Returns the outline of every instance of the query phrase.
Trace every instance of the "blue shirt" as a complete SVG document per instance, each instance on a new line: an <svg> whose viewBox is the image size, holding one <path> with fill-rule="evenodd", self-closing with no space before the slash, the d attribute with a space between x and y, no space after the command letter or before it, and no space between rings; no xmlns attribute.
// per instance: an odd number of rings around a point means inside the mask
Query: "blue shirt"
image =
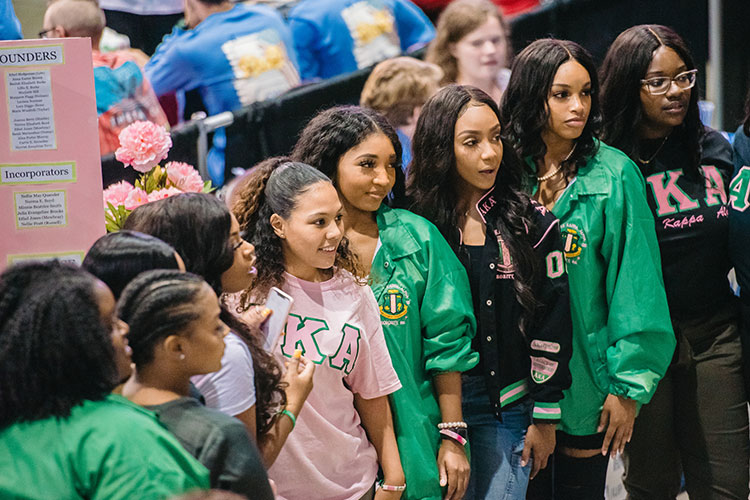
<svg viewBox="0 0 750 500"><path fill-rule="evenodd" d="M163 41L145 67L146 75L157 95L199 89L209 115L232 110L269 98L274 97L299 84L297 61L290 32L283 19L276 11L266 6L237 4L228 11L212 14L192 30L176 27ZM223 181L223 152L225 139L221 130L215 137L214 150L209 158L209 168L213 181L220 185Z"/></svg>
<svg viewBox="0 0 750 500"><path fill-rule="evenodd" d="M735 134L733 147L734 153L734 175L729 187L730 225L730 249L743 302L750 306L750 138L745 134L741 125Z"/></svg>
<svg viewBox="0 0 750 500"><path fill-rule="evenodd" d="M404 133L399 129L395 129L402 146L402 169L405 175L408 175L408 168L410 163L412 159L412 143L411 138Z"/></svg>
<svg viewBox="0 0 750 500"><path fill-rule="evenodd" d="M430 21L420 9L408 0L303 0L289 12L289 24L293 34L303 80L327 78L370 66L380 61L420 47L430 42L435 37L435 31Z"/></svg>
<svg viewBox="0 0 750 500"><path fill-rule="evenodd" d="M729 188L729 244L730 254L734 265L739 290L741 306L740 336L743 347L743 356L745 360L750 359L750 139L745 133L741 125L734 136L733 150L734 156L734 175ZM750 363L744 363L744 371L746 387L750 387Z"/></svg>
<svg viewBox="0 0 750 500"><path fill-rule="evenodd" d="M0 40L16 40L22 38L21 25L15 14L12 2L11 0L0 0Z"/></svg>

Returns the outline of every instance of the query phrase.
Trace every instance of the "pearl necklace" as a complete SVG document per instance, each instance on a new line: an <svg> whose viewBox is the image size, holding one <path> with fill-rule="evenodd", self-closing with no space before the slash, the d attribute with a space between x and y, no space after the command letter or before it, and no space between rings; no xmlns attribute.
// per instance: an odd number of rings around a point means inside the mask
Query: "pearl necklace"
<svg viewBox="0 0 750 500"><path fill-rule="evenodd" d="M562 162L554 171L541 177L537 177L537 181L539 182L543 182L549 180L560 172L563 166Z"/></svg>
<svg viewBox="0 0 750 500"><path fill-rule="evenodd" d="M552 172L540 177L536 177L538 182L542 182L546 181L550 179L559 173L562 169L565 162L569 160L576 148L577 144L576 142L573 147L564 159L560 163L558 167Z"/></svg>

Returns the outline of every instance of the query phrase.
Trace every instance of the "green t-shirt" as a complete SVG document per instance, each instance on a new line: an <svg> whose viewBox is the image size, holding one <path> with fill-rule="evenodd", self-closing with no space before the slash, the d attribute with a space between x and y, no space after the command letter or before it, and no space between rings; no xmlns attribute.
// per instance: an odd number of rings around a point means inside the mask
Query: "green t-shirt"
<svg viewBox="0 0 750 500"><path fill-rule="evenodd" d="M120 396L112 395L101 401L86 401L72 410L68 418L50 418L29 422L16 423L0 431L0 499L110 499L162 499L194 489L207 489L209 485L208 471L196 460L160 425L151 412L136 406Z"/></svg>

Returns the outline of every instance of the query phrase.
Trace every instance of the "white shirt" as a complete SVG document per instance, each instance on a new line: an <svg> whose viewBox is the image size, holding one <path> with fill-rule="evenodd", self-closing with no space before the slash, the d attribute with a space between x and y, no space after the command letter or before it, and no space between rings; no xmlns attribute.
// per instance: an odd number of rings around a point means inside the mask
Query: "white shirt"
<svg viewBox="0 0 750 500"><path fill-rule="evenodd" d="M231 416L235 416L251 408L256 402L253 361L249 349L243 340L231 331L225 338L225 349L222 359L222 366L220 370L210 374L194 376L190 379L206 400L206 406L216 409Z"/></svg>

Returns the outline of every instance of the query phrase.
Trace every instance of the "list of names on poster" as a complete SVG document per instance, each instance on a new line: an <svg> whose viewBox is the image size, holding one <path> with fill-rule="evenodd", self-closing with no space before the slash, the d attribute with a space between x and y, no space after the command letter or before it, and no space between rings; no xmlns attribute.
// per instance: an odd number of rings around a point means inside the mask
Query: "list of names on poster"
<svg viewBox="0 0 750 500"><path fill-rule="evenodd" d="M6 76L7 93L8 97L11 141L12 149L17 151L44 150L56 149L55 127L50 74L48 69L41 70L8 72Z"/></svg>
<svg viewBox="0 0 750 500"><path fill-rule="evenodd" d="M15 192L16 224L19 229L24 228L30 228L56 226L63 226L67 224L66 201L66 192L60 191L24 192Z"/></svg>

